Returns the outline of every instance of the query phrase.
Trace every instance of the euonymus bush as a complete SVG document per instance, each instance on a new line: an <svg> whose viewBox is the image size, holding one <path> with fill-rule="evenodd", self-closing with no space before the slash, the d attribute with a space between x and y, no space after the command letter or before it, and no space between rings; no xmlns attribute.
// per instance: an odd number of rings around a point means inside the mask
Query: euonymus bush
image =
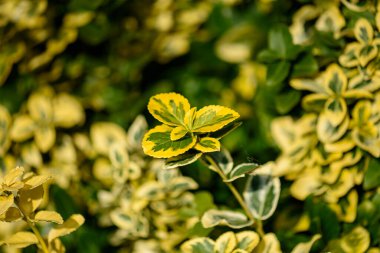
<svg viewBox="0 0 380 253"><path fill-rule="evenodd" d="M340 0L285 0L281 1L205 0L200 1L178 0L76 0L64 1L0 0L0 252L126 252L130 253L193 252L254 252L337 252L380 253L380 161L380 56L380 4L376 1Z"/></svg>

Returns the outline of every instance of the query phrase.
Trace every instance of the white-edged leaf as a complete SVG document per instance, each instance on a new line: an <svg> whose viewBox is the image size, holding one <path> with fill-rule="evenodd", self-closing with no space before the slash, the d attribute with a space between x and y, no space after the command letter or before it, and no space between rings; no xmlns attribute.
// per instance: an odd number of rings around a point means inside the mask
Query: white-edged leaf
<svg viewBox="0 0 380 253"><path fill-rule="evenodd" d="M228 150L224 149L220 150L222 151L217 152L213 152L208 154L208 155L220 168L225 175L228 175L232 169L233 167L233 161L231 156ZM212 161L207 161L209 164L209 168L214 171L218 171L211 162Z"/></svg>
<svg viewBox="0 0 380 253"><path fill-rule="evenodd" d="M215 245L214 241L209 238L205 237L202 237L193 239L187 241L181 245L181 252L184 253L213 253L214 243Z"/></svg>
<svg viewBox="0 0 380 253"><path fill-rule="evenodd" d="M255 174L250 176L246 184L245 190L243 194L245 201L254 217L261 220L265 220L269 218L274 212L277 206L280 193L280 180L278 177L274 177L268 174Z"/></svg>
<svg viewBox="0 0 380 253"><path fill-rule="evenodd" d="M166 159L165 164L165 169L170 169L179 167L183 166L188 165L197 161L202 155L202 153L200 152L192 152L190 151L183 154L173 157Z"/></svg>
<svg viewBox="0 0 380 253"><path fill-rule="evenodd" d="M229 182L231 182L238 178L244 177L247 174L251 172L260 166L261 165L259 165L255 163L242 163L233 168L229 174L227 180L224 181Z"/></svg>
<svg viewBox="0 0 380 253"><path fill-rule="evenodd" d="M220 210L212 209L205 212L202 217L201 220L203 227L208 228L220 225L226 226L237 229L252 225L252 221L248 219L245 215L239 212L232 211L226 210Z"/></svg>

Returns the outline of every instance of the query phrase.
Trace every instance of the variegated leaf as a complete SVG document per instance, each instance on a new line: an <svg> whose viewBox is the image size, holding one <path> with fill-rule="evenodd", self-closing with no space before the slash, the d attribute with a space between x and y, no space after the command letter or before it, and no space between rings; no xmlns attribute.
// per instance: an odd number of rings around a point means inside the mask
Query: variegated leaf
<svg viewBox="0 0 380 253"><path fill-rule="evenodd" d="M243 193L244 199L253 216L258 219L265 220L269 218L274 212L276 208L279 199L280 191L280 179L277 177L273 177L268 174L255 174L250 176L246 184L245 192Z"/></svg>
<svg viewBox="0 0 380 253"><path fill-rule="evenodd" d="M323 84L325 88L326 91L331 95L343 95L343 94L347 89L347 78L342 69L336 64L330 64L326 70Z"/></svg>
<svg viewBox="0 0 380 253"><path fill-rule="evenodd" d="M359 63L357 55L358 55L358 49L359 51L361 47L360 43L356 42L352 42L354 43L348 43L346 47L343 54L339 56L339 63L343 66L349 68L351 68L357 66Z"/></svg>
<svg viewBox="0 0 380 253"><path fill-rule="evenodd" d="M219 210L211 209L204 213L201 220L203 227L208 228L220 225L226 226L237 229L242 228L248 226L249 226L253 223L243 214L238 212L225 210Z"/></svg>
<svg viewBox="0 0 380 253"><path fill-rule="evenodd" d="M237 245L237 241L236 237L234 233L230 231L231 232L227 232L218 237L216 241L215 242L214 249L214 253L232 253L235 248Z"/></svg>
<svg viewBox="0 0 380 253"><path fill-rule="evenodd" d="M172 128L165 125L160 125L148 131L145 135L143 139L142 146L145 154L158 158L168 158L172 157L177 156L184 153L194 146L196 142L196 137L192 136L186 136L180 140L174 141L171 140L170 136Z"/></svg>
<svg viewBox="0 0 380 253"><path fill-rule="evenodd" d="M48 236L48 241L51 242L55 239L69 234L73 232L79 228L84 222L85 220L83 216L79 214L74 214L61 225L58 226L50 230Z"/></svg>
<svg viewBox="0 0 380 253"><path fill-rule="evenodd" d="M181 245L181 252L184 253L214 253L213 248L214 250L214 240L213 242L210 238L204 237L200 237L202 238L198 238L192 239L187 241Z"/></svg>
<svg viewBox="0 0 380 253"><path fill-rule="evenodd" d="M35 133L35 142L40 151L44 153L50 150L53 146L55 142L56 138L56 133L55 128L51 125L43 125L36 128Z"/></svg>
<svg viewBox="0 0 380 253"><path fill-rule="evenodd" d="M24 248L30 245L39 243L37 237L33 234L34 233L21 231L14 234L3 242L6 242L4 243L15 248Z"/></svg>
<svg viewBox="0 0 380 253"><path fill-rule="evenodd" d="M163 93L154 96L150 98L148 105L148 109L150 113L158 120L163 123L170 126L184 126L184 121L186 112L190 110L190 105L187 99L181 95L176 93Z"/></svg>
<svg viewBox="0 0 380 253"><path fill-rule="evenodd" d="M110 146L110 148L109 157L112 165L116 168L121 168L125 167L128 163L129 161L129 157L128 155L126 146L119 143L115 143Z"/></svg>
<svg viewBox="0 0 380 253"><path fill-rule="evenodd" d="M373 41L372 40L374 35L374 32L372 26L368 20L364 18L361 18L357 20L355 24L354 31L355 36L358 41L363 44L368 44Z"/></svg>
<svg viewBox="0 0 380 253"><path fill-rule="evenodd" d="M322 181L313 174L309 175L307 175L297 178L293 183L290 188L290 192L293 197L299 200L304 200L311 194L319 192L320 189L322 185Z"/></svg>
<svg viewBox="0 0 380 253"><path fill-rule="evenodd" d="M136 193L136 196L139 198L143 198L149 200L159 200L164 198L165 194L164 189L164 185L156 181L150 181L146 182L139 187Z"/></svg>
<svg viewBox="0 0 380 253"><path fill-rule="evenodd" d="M197 189L198 187L198 185L196 181L189 177L177 177L170 181L169 185L167 185L167 189L169 193L172 197L178 197L178 196L186 191L191 190Z"/></svg>
<svg viewBox="0 0 380 253"><path fill-rule="evenodd" d="M29 111L31 117L34 121L39 122L45 124L49 122L52 122L53 118L53 109L51 99L48 95L42 92L36 92L32 94L31 94L27 102L28 111Z"/></svg>
<svg viewBox="0 0 380 253"><path fill-rule="evenodd" d="M247 174L253 171L257 168L259 167L259 165L255 163L242 163L232 169L230 173L227 175L228 179L224 181L229 182L231 182L239 178L243 177Z"/></svg>
<svg viewBox="0 0 380 253"><path fill-rule="evenodd" d="M345 252L349 252L362 253L366 252L370 245L370 235L366 229L360 226L358 226L355 228L349 233L342 238L340 245Z"/></svg>
<svg viewBox="0 0 380 253"><path fill-rule="evenodd" d="M108 156L111 146L116 143L126 146L126 134L123 128L116 124L108 122L97 122L91 126L90 132L91 140L93 144L93 148L100 154Z"/></svg>
<svg viewBox="0 0 380 253"><path fill-rule="evenodd" d="M240 249L244 250L248 252L252 252L260 242L260 238L258 234L256 232L252 231L243 231L236 234L237 240L238 241L237 248Z"/></svg>
<svg viewBox="0 0 380 253"><path fill-rule="evenodd" d="M319 234L316 235L315 234L309 242L306 242L297 244L295 248L293 249L291 253L308 253L310 252L312 247L315 242L321 238L321 235Z"/></svg>
<svg viewBox="0 0 380 253"><path fill-rule="evenodd" d="M200 152L187 152L184 154L166 159L165 163L165 167L166 169L170 169L183 166L188 165L197 161L202 155L202 153Z"/></svg>
<svg viewBox="0 0 380 253"><path fill-rule="evenodd" d="M273 233L268 233L267 235L266 233L260 242L257 248L257 252L279 253L282 253L280 243L275 234Z"/></svg>
<svg viewBox="0 0 380 253"><path fill-rule="evenodd" d="M145 132L147 131L148 125L144 116L140 115L138 115L133 122L129 128L127 133L128 145L134 148L139 148L141 147L141 143Z"/></svg>
<svg viewBox="0 0 380 253"><path fill-rule="evenodd" d="M334 126L331 122L331 118L326 115L325 113L321 113L319 116L317 124L317 134L320 141L324 143L331 143L336 141L340 139L346 132L349 126L349 118L347 115L342 122L342 123L337 126Z"/></svg>
<svg viewBox="0 0 380 253"><path fill-rule="evenodd" d="M316 93L314 94L310 94L303 97L302 102L302 107L306 110L311 111L315 111L319 112L320 111L324 108L326 101L329 97L327 94L320 93Z"/></svg>
<svg viewBox="0 0 380 253"><path fill-rule="evenodd" d="M220 139L228 134L234 130L242 124L242 122L233 122L225 126L221 129L211 133L210 132L208 136L213 138Z"/></svg>
<svg viewBox="0 0 380 253"><path fill-rule="evenodd" d="M361 66L365 66L378 55L378 47L375 45L364 45L358 49L357 54L358 59Z"/></svg>
<svg viewBox="0 0 380 253"><path fill-rule="evenodd" d="M34 217L34 221L38 221L53 222L58 224L62 224L63 223L63 219L60 214L54 211L47 211L43 210L38 212L37 212Z"/></svg>
<svg viewBox="0 0 380 253"><path fill-rule="evenodd" d="M238 113L231 109L223 106L212 105L210 106L206 106L202 108L196 112L194 121L191 130L194 132L201 133L214 132L222 128L235 120L241 116Z"/></svg>
<svg viewBox="0 0 380 253"><path fill-rule="evenodd" d="M337 126L343 121L346 116L347 112L347 105L344 99L342 98L330 98L326 101L325 106L325 113L329 120L333 126Z"/></svg>
<svg viewBox="0 0 380 253"><path fill-rule="evenodd" d="M204 153L220 151L221 144L220 143L217 139L209 137L204 137L199 139L194 147L195 149L200 151Z"/></svg>
<svg viewBox="0 0 380 253"><path fill-rule="evenodd" d="M170 134L170 138L173 142L174 141L178 140L184 137L188 132L188 131L185 127L181 126L177 126L179 127L175 127L171 132Z"/></svg>

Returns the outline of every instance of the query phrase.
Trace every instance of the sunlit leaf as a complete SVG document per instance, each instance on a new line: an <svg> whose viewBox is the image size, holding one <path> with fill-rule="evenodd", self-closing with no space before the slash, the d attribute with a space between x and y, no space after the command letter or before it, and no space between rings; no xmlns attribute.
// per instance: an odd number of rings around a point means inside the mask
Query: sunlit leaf
<svg viewBox="0 0 380 253"><path fill-rule="evenodd" d="M34 233L21 231L14 234L8 238L3 242L8 245L17 248L24 248L30 245L39 243L37 237L33 234Z"/></svg>
<svg viewBox="0 0 380 253"><path fill-rule="evenodd" d="M17 203L18 206L25 215L29 215L33 212L39 207L43 200L44 192L43 186L41 185L37 187L29 190L23 190L19 191L19 195Z"/></svg>
<svg viewBox="0 0 380 253"><path fill-rule="evenodd" d="M175 141L180 139L184 137L188 132L188 131L185 127L181 126L177 126L179 127L176 127L171 131L170 138L172 141Z"/></svg>
<svg viewBox="0 0 380 253"><path fill-rule="evenodd" d="M204 153L220 151L220 147L221 145L219 141L217 139L209 137L203 137L198 141L194 147L195 149L200 151Z"/></svg>
<svg viewBox="0 0 380 253"><path fill-rule="evenodd" d="M60 214L54 211L40 211L35 214L34 219L36 221L55 222L53 223L61 224L63 223L63 219Z"/></svg>
<svg viewBox="0 0 380 253"><path fill-rule="evenodd" d="M196 138L193 136L186 136L179 140L175 141L171 141L170 134L173 129L165 125L160 125L148 131L144 136L142 144L145 154L158 158L168 158L172 157L177 156L184 153L194 146L196 142Z"/></svg>
<svg viewBox="0 0 380 253"><path fill-rule="evenodd" d="M220 225L226 226L237 229L240 228L247 227L245 226L249 226L253 223L243 214L238 212L223 210L219 210L211 209L204 213L201 220L202 224L205 228L208 228Z"/></svg>
<svg viewBox="0 0 380 253"><path fill-rule="evenodd" d="M12 194L8 196L0 196L0 215L4 214L13 204L14 202L14 197Z"/></svg>
<svg viewBox="0 0 380 253"><path fill-rule="evenodd" d="M195 117L194 122L192 127L192 131L199 133L214 132L222 128L233 121L237 119L240 115L232 109L222 106L210 105L212 106L206 106L197 111Z"/></svg>
<svg viewBox="0 0 380 253"><path fill-rule="evenodd" d="M181 95L176 93L163 93L154 96L150 98L148 105L148 110L155 118L161 122L170 126L179 126L184 125L184 120L186 112L190 110L190 105L187 99Z"/></svg>
<svg viewBox="0 0 380 253"><path fill-rule="evenodd" d="M84 222L85 220L83 216L79 214L74 214L61 225L58 226L50 230L48 236L48 241L50 242L55 239L59 237L61 237L71 233L78 229Z"/></svg>

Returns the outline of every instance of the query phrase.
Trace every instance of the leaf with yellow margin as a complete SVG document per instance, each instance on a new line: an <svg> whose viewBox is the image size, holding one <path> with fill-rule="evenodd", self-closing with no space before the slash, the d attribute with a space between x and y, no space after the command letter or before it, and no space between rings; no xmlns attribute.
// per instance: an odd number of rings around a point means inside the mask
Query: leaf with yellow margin
<svg viewBox="0 0 380 253"><path fill-rule="evenodd" d="M53 100L53 104L54 122L55 125L60 127L69 128L74 126L83 122L85 118L85 114L83 108L78 100L74 97L70 95L65 93L61 93L56 96Z"/></svg>
<svg viewBox="0 0 380 253"><path fill-rule="evenodd" d="M214 249L215 242L209 238L205 237L199 237L201 238L196 238L189 240L185 242L181 245L181 252L186 253L201 253L199 252L206 253L214 253L213 247Z"/></svg>
<svg viewBox="0 0 380 253"><path fill-rule="evenodd" d="M237 247L239 249L245 250L248 252L252 252L256 247L259 243L260 239L258 234L256 232L252 231L243 231L238 233L237 232L236 237L238 242Z"/></svg>
<svg viewBox="0 0 380 253"><path fill-rule="evenodd" d="M202 108L196 112L194 122L191 129L194 132L201 133L214 132L222 128L233 121L241 116L235 111L229 108L223 106L213 105L210 106L206 106Z"/></svg>
<svg viewBox="0 0 380 253"><path fill-rule="evenodd" d="M297 244L295 248L293 249L291 253L309 253L311 250L314 243L321 238L321 235L319 234L315 235L314 235L310 241Z"/></svg>
<svg viewBox="0 0 380 253"><path fill-rule="evenodd" d="M227 232L218 237L216 241L215 240L214 251L216 253L232 253L232 252L235 248L237 245L237 240L235 235L233 232L229 231L230 232Z"/></svg>
<svg viewBox="0 0 380 253"><path fill-rule="evenodd" d="M165 125L160 125L150 130L145 134L142 142L142 146L145 154L158 158L168 158L172 157L177 156L184 153L194 146L196 142L196 137L192 136L186 136L180 140L172 141L170 137L171 132L173 128L169 127Z"/></svg>
<svg viewBox="0 0 380 253"><path fill-rule="evenodd" d="M358 53L357 53L359 49L360 51L361 46L360 43L356 42L353 42L348 44L344 50L343 55L342 53L339 57L339 63L343 66L349 68L355 67L355 66L359 65L358 56L357 58Z"/></svg>
<svg viewBox="0 0 380 253"><path fill-rule="evenodd" d="M188 132L188 131L185 127L181 126L177 126L179 127L176 127L171 131L170 138L172 141L175 141L180 139L184 137Z"/></svg>
<svg viewBox="0 0 380 253"><path fill-rule="evenodd" d="M203 137L198 141L194 147L195 149L200 151L204 153L209 152L221 151L220 150L221 145L220 143L217 139L209 137Z"/></svg>
<svg viewBox="0 0 380 253"><path fill-rule="evenodd" d="M187 99L181 95L176 93L161 93L150 98L148 105L148 109L152 116L161 122L170 126L179 126L184 125L184 120L186 112L190 110L190 105Z"/></svg>
<svg viewBox="0 0 380 253"><path fill-rule="evenodd" d="M373 41L372 40L374 35L374 32L372 26L368 20L364 18L361 18L356 21L354 29L354 34L356 38L360 43L364 44L368 44Z"/></svg>
<svg viewBox="0 0 380 253"><path fill-rule="evenodd" d="M370 245L370 236L368 232L365 228L359 226L355 228L341 239L340 245L344 251L345 252L349 252L362 253L366 252L366 251Z"/></svg>

